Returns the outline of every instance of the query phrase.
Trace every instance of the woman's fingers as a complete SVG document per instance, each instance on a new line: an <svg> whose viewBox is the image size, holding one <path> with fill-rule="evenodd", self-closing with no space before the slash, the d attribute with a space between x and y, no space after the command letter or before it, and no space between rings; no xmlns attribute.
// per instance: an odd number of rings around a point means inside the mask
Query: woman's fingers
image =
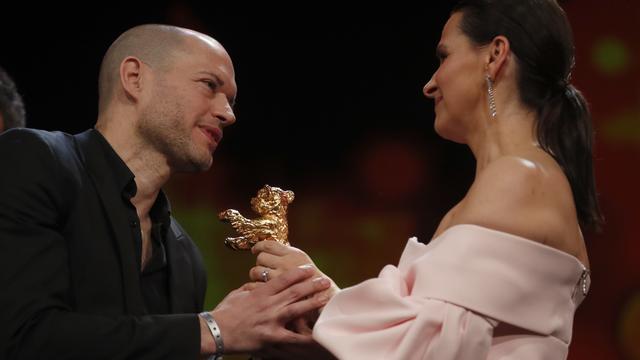
<svg viewBox="0 0 640 360"><path fill-rule="evenodd" d="M256 260L256 266L260 267L264 267L268 269L274 269L279 270L280 273L304 264L313 264L313 262L307 254L296 248L282 245L273 241L261 241L252 248L252 252L257 255ZM255 278L251 278L257 281L260 277L254 274ZM275 277L274 275L269 278Z"/></svg>
<svg viewBox="0 0 640 360"><path fill-rule="evenodd" d="M265 252L260 252L256 258L256 265L258 265L271 268L276 268L280 267L283 257L275 255ZM304 262L307 263L309 262Z"/></svg>
<svg viewBox="0 0 640 360"><path fill-rule="evenodd" d="M279 276L272 279L259 289L259 291L265 291L269 295L274 295L289 289L293 285L311 277L315 273L313 266L309 264L297 267L286 272Z"/></svg>
<svg viewBox="0 0 640 360"><path fill-rule="evenodd" d="M287 254L289 250L289 246L283 245L276 241L270 240L266 240L262 241L259 241L253 246L251 250L253 254L258 254L264 252L279 256Z"/></svg>
<svg viewBox="0 0 640 360"><path fill-rule="evenodd" d="M280 270L267 267L263 266L256 266L251 268L249 272L249 276L252 281L261 282L266 282L272 279L278 277L282 273Z"/></svg>

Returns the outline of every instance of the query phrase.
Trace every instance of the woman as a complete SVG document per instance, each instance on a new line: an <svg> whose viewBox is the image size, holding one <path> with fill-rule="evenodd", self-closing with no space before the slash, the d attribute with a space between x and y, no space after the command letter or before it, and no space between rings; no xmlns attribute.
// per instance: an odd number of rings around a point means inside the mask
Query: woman
<svg viewBox="0 0 640 360"><path fill-rule="evenodd" d="M596 228L601 221L592 169L590 116L583 96L569 83L574 57L570 26L562 10L554 0L463 0L456 6L444 28L436 51L441 64L424 89L424 94L435 101L435 130L440 136L469 146L477 161L475 180L463 200L446 214L428 246L410 238L398 266L386 266L378 277L336 293L324 309L313 329L314 338L340 359L555 359L566 358L571 337L574 311L589 290L588 258L580 228ZM260 256L250 274L254 280L273 278L289 267L310 261L302 251L263 241L252 250Z"/></svg>

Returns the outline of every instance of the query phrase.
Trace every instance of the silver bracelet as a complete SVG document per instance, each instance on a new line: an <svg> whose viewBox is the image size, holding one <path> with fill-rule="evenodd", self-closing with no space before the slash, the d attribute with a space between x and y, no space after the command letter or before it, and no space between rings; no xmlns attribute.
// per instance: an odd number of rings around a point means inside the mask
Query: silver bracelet
<svg viewBox="0 0 640 360"><path fill-rule="evenodd" d="M198 315L204 319L213 337L214 341L216 345L216 350L214 354L208 360L221 360L224 350L224 346L219 326L218 325L210 313L205 311Z"/></svg>

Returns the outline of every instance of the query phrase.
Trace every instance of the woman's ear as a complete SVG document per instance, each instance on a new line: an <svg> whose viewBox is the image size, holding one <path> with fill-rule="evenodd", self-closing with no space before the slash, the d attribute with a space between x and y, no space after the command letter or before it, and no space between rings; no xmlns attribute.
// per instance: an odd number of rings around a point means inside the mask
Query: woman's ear
<svg viewBox="0 0 640 360"><path fill-rule="evenodd" d="M486 66L487 75L494 81L499 77L501 73L506 67L506 63L511 53L509 40L504 36L500 35L496 36L488 46L489 53L488 54L488 62Z"/></svg>

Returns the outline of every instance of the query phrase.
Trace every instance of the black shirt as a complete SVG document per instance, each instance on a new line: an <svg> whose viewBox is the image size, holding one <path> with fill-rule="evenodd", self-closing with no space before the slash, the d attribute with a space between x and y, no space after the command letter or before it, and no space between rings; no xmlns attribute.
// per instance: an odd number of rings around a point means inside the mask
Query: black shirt
<svg viewBox="0 0 640 360"><path fill-rule="evenodd" d="M150 216L152 224L151 232L152 254L145 267L139 274L142 294L147 314L166 314L170 313L167 258L165 248L165 242L170 226L170 206L167 198L161 189L150 211ZM101 145L107 158L107 162L112 171L112 175L120 191L126 215L129 220L131 237L136 253L137 268L141 270L142 242L140 223L136 210L131 201L138 189L134 180L135 176L102 135L99 135Z"/></svg>

